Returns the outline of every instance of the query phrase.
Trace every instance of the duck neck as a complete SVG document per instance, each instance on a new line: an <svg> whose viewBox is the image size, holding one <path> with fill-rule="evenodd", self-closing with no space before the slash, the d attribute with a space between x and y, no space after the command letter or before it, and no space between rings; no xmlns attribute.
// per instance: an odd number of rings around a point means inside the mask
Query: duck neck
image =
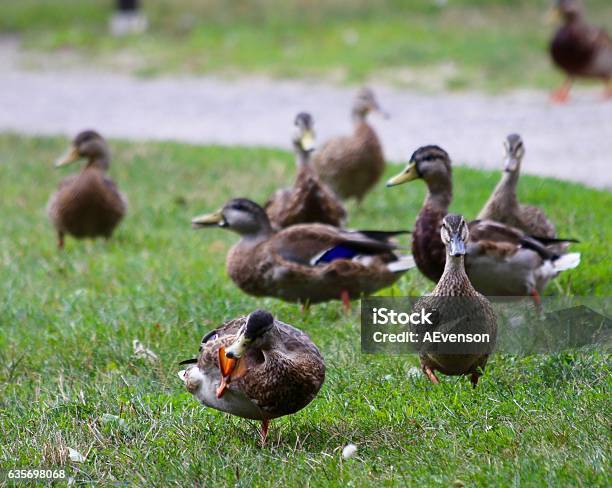
<svg viewBox="0 0 612 488"><path fill-rule="evenodd" d="M257 230L255 230L241 234L241 244L245 244L249 246L255 245L270 238L274 232L269 221L264 221L266 222L261 222L261 224Z"/></svg>
<svg viewBox="0 0 612 488"><path fill-rule="evenodd" d="M366 124L367 112L364 111L354 107L351 113L351 118L354 126L357 127L361 125Z"/></svg>
<svg viewBox="0 0 612 488"><path fill-rule="evenodd" d="M103 152L99 154L90 157L86 166L86 168L92 168L104 171L105 173L109 169L110 163L110 154L107 152Z"/></svg>
<svg viewBox="0 0 612 488"><path fill-rule="evenodd" d="M503 175L492 195L492 199L499 201L505 201L513 206L517 204L516 189L518 185L519 176L518 171L504 171Z"/></svg>
<svg viewBox="0 0 612 488"><path fill-rule="evenodd" d="M439 177L434 181L427 181L428 191L425 200L424 206L436 210L440 211L446 214L452 200L452 183L450 174L443 177Z"/></svg>
<svg viewBox="0 0 612 488"><path fill-rule="evenodd" d="M465 270L463 255L457 256L450 256L447 254L443 273L433 293L437 293L443 291L445 295L454 295L458 294L462 295L469 294L469 290L473 288Z"/></svg>
<svg viewBox="0 0 612 488"><path fill-rule="evenodd" d="M300 144L295 144L294 147L295 158L296 166L300 169L304 167L309 165L310 159L311 151L307 151L302 148Z"/></svg>

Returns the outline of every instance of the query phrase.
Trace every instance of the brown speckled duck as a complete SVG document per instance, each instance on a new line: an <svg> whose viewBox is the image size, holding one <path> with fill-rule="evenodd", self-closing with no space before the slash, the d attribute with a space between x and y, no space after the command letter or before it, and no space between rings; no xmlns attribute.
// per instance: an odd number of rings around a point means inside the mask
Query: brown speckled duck
<svg viewBox="0 0 612 488"><path fill-rule="evenodd" d="M519 134L509 134L505 142L506 155L502 177L489 199L479 214L477 218L481 220L494 220L517 228L532 236L555 238L556 233L554 225L540 208L533 206L518 203L517 190L521 165L525 152L523 141Z"/></svg>
<svg viewBox="0 0 612 488"><path fill-rule="evenodd" d="M262 421L261 440L265 444L270 420L297 412L307 406L317 395L325 379L325 366L323 358L315 345L305 333L274 318L268 311L256 310L248 316L230 320L203 337L200 345L198 357L181 362L189 366L178 374L187 390L206 406L244 418Z"/></svg>
<svg viewBox="0 0 612 488"><path fill-rule="evenodd" d="M341 227L346 217L346 212L342 204L332 190L320 181L310 162L311 153L314 148L314 141L313 120L310 114L302 112L297 115L295 119L296 132L293 138L293 143L298 171L293 187L279 190L268 200L264 207L274 228L282 228L301 223L321 223Z"/></svg>
<svg viewBox="0 0 612 488"><path fill-rule="evenodd" d="M469 223L470 238L466 258L467 273L474 288L486 296L533 296L535 301L539 304L539 296L548 282L560 272L577 266L580 261L580 253L570 253L560 256L546 245L572 241L563 239L534 238L515 228L498 222L477 220ZM404 171L388 181L387 186L393 186L422 178L427 184L428 192L423 206L418 215L413 234L412 250L414 259L420 271L434 282L438 282L443 273L446 259L446 250L440 235L440 229L452 199L452 178L450 157L441 147L433 145L420 147L412 156L409 164Z"/></svg>
<svg viewBox="0 0 612 488"><path fill-rule="evenodd" d="M108 146L103 137L93 130L86 130L77 135L67 153L55 163L55 167L62 167L83 158L88 161L80 173L61 180L58 191L50 197L47 207L49 217L57 232L59 249L63 247L65 233L77 238L96 237L110 238L114 230L125 214L127 207L127 200L114 183L106 174L110 164L110 154Z"/></svg>
<svg viewBox="0 0 612 488"><path fill-rule="evenodd" d="M552 94L552 100L561 103L568 100L571 86L574 78L581 77L600 79L606 83L605 95L608 99L612 97L612 40L605 30L589 24L585 19L583 13L583 6L581 0L556 0L553 12L562 19L562 23L556 32L550 44L550 54L555 64L566 73L567 78L563 85Z"/></svg>
<svg viewBox="0 0 612 488"><path fill-rule="evenodd" d="M333 138L313 154L313 164L322 181L329 185L331 189L343 199L355 198L359 203L379 180L385 170L385 161L381 144L374 130L366 121L368 114L373 111L382 112L372 90L368 88L362 88L358 93L355 99L352 110L352 118L354 125L353 135Z"/></svg>
<svg viewBox="0 0 612 488"><path fill-rule="evenodd" d="M240 235L240 241L229 250L226 263L228 274L237 286L250 295L276 297L289 302L299 302L305 305L341 298L348 309L350 299L357 299L391 285L406 271L414 265L411 256L401 256L395 252L396 247L389 239L399 232L367 231L349 231L322 224L298 224L275 233L263 208L249 200L238 197L226 203L223 208L215 213L194 218L191 225L195 228L218 226L234 231Z"/></svg>
<svg viewBox="0 0 612 488"><path fill-rule="evenodd" d="M496 315L489 301L474 289L465 271L464 260L466 245L470 237L469 227L460 215L450 214L443 218L440 230L441 240L445 246L447 256L443 274L431 294L422 298L415 304L414 309L419 310L423 308L436 311L433 327L428 325L426 330L433 332L481 334L482 337L488 337L488 341L478 344L457 344L446 346L450 350L441 352L429 347L424 342L419 352L422 371L434 384L439 382L435 372L439 371L446 375L469 375L472 385L476 386L495 344L497 331L497 322Z"/></svg>

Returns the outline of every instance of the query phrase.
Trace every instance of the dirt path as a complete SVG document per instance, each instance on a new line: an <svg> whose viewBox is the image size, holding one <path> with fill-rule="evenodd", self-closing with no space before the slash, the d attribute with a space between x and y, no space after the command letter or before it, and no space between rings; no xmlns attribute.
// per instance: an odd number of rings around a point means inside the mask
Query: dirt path
<svg viewBox="0 0 612 488"><path fill-rule="evenodd" d="M288 141L293 117L298 111L307 110L314 114L319 141L350 130L348 113L354 89L295 81L273 81L262 79L225 80L212 77L139 79L117 74L82 71L52 72L30 72L19 68L9 49L0 50L0 131L14 131L27 134L73 134L84 128L92 127L109 137L137 139L165 139L188 142L289 147ZM508 132L517 131L523 135L527 150L524 172L581 182L600 188L612 188L612 101L602 104L600 90L576 91L573 101L566 106L552 106L542 92L517 92L500 96L489 96L473 93L429 95L374 86L381 102L392 116L389 120L371 119L381 137L388 159L405 162L419 145L436 143L448 150L455 163L497 169L501 168L502 140Z"/></svg>

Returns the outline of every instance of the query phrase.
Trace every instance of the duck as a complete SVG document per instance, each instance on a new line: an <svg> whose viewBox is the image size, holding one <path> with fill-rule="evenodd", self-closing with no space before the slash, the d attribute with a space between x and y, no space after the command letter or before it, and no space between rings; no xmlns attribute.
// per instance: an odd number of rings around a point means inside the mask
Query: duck
<svg viewBox="0 0 612 488"><path fill-rule="evenodd" d="M517 195L517 189L522 161L525 153L524 142L519 134L509 134L504 142L506 153L502 178L476 218L482 220L494 220L517 228L532 236L551 238L556 236L555 226L547 217L544 211L535 206L520 204Z"/></svg>
<svg viewBox="0 0 612 488"><path fill-rule="evenodd" d="M217 212L196 217L192 221L192 227L196 229L218 226L239 234L241 240L229 250L226 261L227 272L234 283L245 293L258 297L262 296L275 297L288 302L298 302L305 306L330 300L341 299L346 309L350 308L350 300L371 294L395 283L403 273L415 266L411 256L404 256L396 252L397 245L391 239L405 231L363 231L345 230L323 224L298 224L275 232L263 208L253 201L243 198L235 198L230 200Z"/></svg>
<svg viewBox="0 0 612 488"><path fill-rule="evenodd" d="M436 310L433 326L428 324L426 329L421 326L419 332L435 332L477 334L483 339L482 343L458 344L446 344L432 347L421 340L419 351L421 369L427 378L434 384L440 383L435 371L448 375L470 376L471 383L475 388L483 373L490 354L494 349L497 333L497 317L489 300L475 289L466 273L464 259L470 235L469 227L462 216L458 214L448 214L443 218L440 229L440 238L445 247L446 257L443 273L432 292L415 303L414 310Z"/></svg>
<svg viewBox="0 0 612 488"><path fill-rule="evenodd" d="M578 77L600 79L605 83L604 97L608 99L612 98L612 40L606 31L587 22L584 15L583 3L579 0L556 0L552 11L555 17L561 19L561 24L555 33L550 43L549 51L554 64L566 74L566 79L560 88L554 91L551 97L554 102L563 103L569 99L569 94L574 78Z"/></svg>
<svg viewBox="0 0 612 488"><path fill-rule="evenodd" d="M515 227L489 220L475 220L468 223L470 237L465 260L466 270L472 284L477 291L487 296L532 296L536 305L540 305L540 296L549 281L563 271L575 268L580 262L580 253L557 254L547 246L574 241L570 239L532 237ZM426 181L428 190L423 206L418 215L412 235L412 254L417 267L426 277L435 282L439 281L445 268L446 250L440 235L440 229L452 200L452 174L450 157L446 151L437 145L427 145L419 148L414 152L406 168L387 182L388 188L419 179Z"/></svg>
<svg viewBox="0 0 612 488"><path fill-rule="evenodd" d="M321 180L325 183L343 200L354 198L360 204L367 193L373 188L383 175L385 167L385 159L381 143L375 131L367 122L367 117L370 112L377 112L385 117L389 117L380 107L373 91L368 87L364 87L358 91L354 101L351 113L353 124L353 131L351 135L332 138L313 154L313 164Z"/></svg>
<svg viewBox="0 0 612 488"><path fill-rule="evenodd" d="M57 191L51 195L47 205L48 216L57 233L57 247L63 248L66 233L78 239L102 237L109 239L127 211L128 203L124 194L119 191L114 181L106 174L110 165L110 153L107 141L95 130L84 130L75 137L66 153L56 161L55 168L61 168L82 159L86 159L86 163L79 173L64 178L60 183Z"/></svg>
<svg viewBox="0 0 612 488"><path fill-rule="evenodd" d="M322 183L313 168L310 161L314 145L313 117L308 113L300 111L295 118L294 123L296 130L292 139L298 169L296 178L292 188L277 190L265 204L264 208L273 226L278 229L301 223L322 223L338 227L342 226L347 216L346 211L338 198L328 186Z"/></svg>
<svg viewBox="0 0 612 488"><path fill-rule="evenodd" d="M268 310L258 309L247 315L230 320L205 335L201 341L198 356L179 363L187 367L178 374L188 392L206 406L244 418L261 421L261 443L265 444L271 420L298 412L311 403L320 391L325 379L325 362L318 348L304 332L275 318Z"/></svg>

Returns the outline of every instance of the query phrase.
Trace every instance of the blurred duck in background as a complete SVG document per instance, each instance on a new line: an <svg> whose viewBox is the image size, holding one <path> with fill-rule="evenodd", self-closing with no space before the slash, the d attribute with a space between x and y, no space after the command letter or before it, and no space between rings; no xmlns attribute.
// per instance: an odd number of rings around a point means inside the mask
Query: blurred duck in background
<svg viewBox="0 0 612 488"><path fill-rule="evenodd" d="M521 165L525 152L524 144L519 134L509 134L504 142L506 153L502 178L476 219L485 220L494 220L517 228L532 236L552 238L556 237L555 226L546 216L543 210L535 206L519 204L517 194L517 190L520 174Z"/></svg>
<svg viewBox="0 0 612 488"><path fill-rule="evenodd" d="M189 366L178 374L187 390L206 406L244 418L262 421L261 440L265 444L270 420L297 412L308 405L317 395L325 379L325 363L317 347L304 332L274 318L270 313L264 310L256 310L249 315L228 321L202 338L197 358L184 360L180 364Z"/></svg>
<svg viewBox="0 0 612 488"><path fill-rule="evenodd" d="M315 136L313 126L313 118L309 113L301 112L295 118L295 132L292 140L296 156L297 174L293 187L277 190L264 206L272 225L278 229L301 223L321 223L341 227L346 217L346 212L342 204L332 190L322 183L313 168L310 161L312 152L315 146Z"/></svg>
<svg viewBox="0 0 612 488"><path fill-rule="evenodd" d="M538 305L539 297L547 283L561 271L576 267L580 261L580 253L571 253L559 256L547 245L572 241L561 239L540 239L529 236L519 229L497 222L486 220L477 220L469 223L470 241L467 248L465 264L469 278L476 290L487 296L532 296ZM443 274L446 260L446 249L440 235L440 229L452 200L452 182L451 163L447 152L438 146L422 146L414 152L408 165L404 171L388 181L386 186L393 186L422 178L427 185L428 190L423 206L419 212L413 232L412 253L419 270L432 281L438 282Z"/></svg>
<svg viewBox="0 0 612 488"><path fill-rule="evenodd" d="M325 183L344 200L354 198L360 203L368 192L374 187L381 177L385 168L385 160L381 144L376 133L366 120L369 112L377 112L388 117L381 109L372 90L364 86L358 93L354 101L351 114L354 126L353 135L337 137L330 140L313 154L313 163L321 179Z"/></svg>
<svg viewBox="0 0 612 488"><path fill-rule="evenodd" d="M601 79L606 83L605 98L612 99L612 40L605 30L592 25L586 22L583 12L583 5L581 0L556 0L551 12L555 18L560 18L562 23L556 32L550 44L550 54L555 64L566 73L567 78L563 85L551 94L553 101L561 103L568 101L570 88L575 77L581 77Z"/></svg>
<svg viewBox="0 0 612 488"><path fill-rule="evenodd" d="M275 297L290 302L299 302L305 307L312 303L341 299L346 309L350 308L350 299L357 299L391 285L400 278L403 273L415 266L411 256L403 256L395 252L397 246L391 241L391 237L404 232L366 231L350 231L323 224L298 224L275 233L263 208L251 201L243 198L236 198L226 203L222 209L214 213L194 218L191 225L196 229L215 226L229 229L240 235L240 241L231 248L227 256L226 265L229 276L239 288L250 295Z"/></svg>
<svg viewBox="0 0 612 488"><path fill-rule="evenodd" d="M50 197L47 207L48 215L57 232L58 247L63 249L65 233L77 238L92 238L99 237L110 238L114 230L127 211L127 199L118 189L112 179L106 175L110 164L110 153L107 143L101 135L92 130L85 130L77 135L67 152L54 165L59 168L85 158L86 164L78 174L69 176L61 181L57 192Z"/></svg>

